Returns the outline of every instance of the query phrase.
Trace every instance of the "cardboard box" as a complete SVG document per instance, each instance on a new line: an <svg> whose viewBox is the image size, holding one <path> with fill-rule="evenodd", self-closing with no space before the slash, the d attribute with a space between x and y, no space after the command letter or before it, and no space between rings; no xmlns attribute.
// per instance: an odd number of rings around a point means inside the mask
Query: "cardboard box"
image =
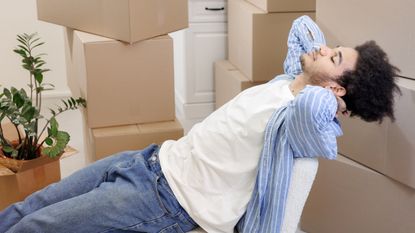
<svg viewBox="0 0 415 233"><path fill-rule="evenodd" d="M86 110L88 127L93 128L174 120L175 118L174 99L173 45L170 36L162 36L130 45L114 40L77 31L67 34L70 39L72 34L72 52L67 57L72 59L68 68L74 69L67 74L72 76L67 77L75 84L69 85L76 88L72 93L78 93L88 101Z"/></svg>
<svg viewBox="0 0 415 233"><path fill-rule="evenodd" d="M395 97L395 113L396 121L392 123L390 120L386 119L382 124L372 123L368 123L356 118L341 118L344 135L338 139L338 146L339 153L363 164L415 189L415 126L414 122L415 116L415 98L415 81L403 78L399 78L398 84L402 92L402 96Z"/></svg>
<svg viewBox="0 0 415 233"><path fill-rule="evenodd" d="M60 166L59 160L76 153L77 151L71 147L67 147L63 155L55 158L44 156L31 160L23 161L19 161L19 167L16 172L9 169L1 164L7 163L7 159L1 158L0 167L0 211L11 204L22 200L32 193L43 188L52 183L57 182L61 179ZM3 123L2 126L6 136L10 139L18 138L14 127L9 123ZM0 157L2 156L0 152Z"/></svg>
<svg viewBox="0 0 415 233"><path fill-rule="evenodd" d="M314 0L246 0L249 2L253 4L257 7L267 12L288 12L309 11L315 11L316 7L316 1Z"/></svg>
<svg viewBox="0 0 415 233"><path fill-rule="evenodd" d="M88 151L93 152L87 156L89 156L88 162L98 160L110 155L123 151L144 149L144 148L153 143L161 145L165 141L169 139L177 140L183 136L183 129L178 121L169 121L167 122L159 122L146 124L130 125L123 126L92 129L90 132L90 145L92 148Z"/></svg>
<svg viewBox="0 0 415 233"><path fill-rule="evenodd" d="M74 30L69 28L64 28L64 42L65 60L66 70L67 80L67 84L71 92L73 97L77 97L81 96L80 85L79 77L75 73L74 61L73 52L73 42Z"/></svg>
<svg viewBox="0 0 415 233"><path fill-rule="evenodd" d="M242 91L253 86L264 83L265 82L253 82L248 79L237 69L227 60L223 60L215 62L215 74L216 106L215 104L216 109L220 107L224 104L230 100Z"/></svg>
<svg viewBox="0 0 415 233"><path fill-rule="evenodd" d="M228 5L228 47L229 61L243 73L250 80L255 82L262 81L267 81L278 75L283 73L283 65L287 52L287 39L293 20L303 15L308 15L314 19L315 14L311 12L273 13L268 13L243 0L229 0Z"/></svg>
<svg viewBox="0 0 415 233"><path fill-rule="evenodd" d="M415 227L415 190L354 162L342 156L338 156L338 159L333 161L325 160L320 160L319 169L311 191L304 209L301 222L301 229L308 233L380 233L409 233L414 231Z"/></svg>
<svg viewBox="0 0 415 233"><path fill-rule="evenodd" d="M44 21L61 25L75 29L131 43L182 29L188 27L188 9L187 0L99 0L37 0L38 19Z"/></svg>
<svg viewBox="0 0 415 233"><path fill-rule="evenodd" d="M30 161L23 166L19 172L15 173L0 165L0 211L11 204L22 200L32 193L45 187L50 184L60 180L60 167L59 158L55 159L51 159L48 157L34 159L37 161Z"/></svg>
<svg viewBox="0 0 415 233"><path fill-rule="evenodd" d="M415 1L411 0L382 1L374 0L350 0L346 1L342 0L317 0L316 10L317 16L317 23L324 32L328 45L333 46L341 45L344 46L355 46L369 40L375 40L385 51L388 55L391 62L401 70L401 75L415 79L415 68L413 60L415 56L415 48L414 43L415 27L409 25L415 21L415 16L414 12L415 6Z"/></svg>

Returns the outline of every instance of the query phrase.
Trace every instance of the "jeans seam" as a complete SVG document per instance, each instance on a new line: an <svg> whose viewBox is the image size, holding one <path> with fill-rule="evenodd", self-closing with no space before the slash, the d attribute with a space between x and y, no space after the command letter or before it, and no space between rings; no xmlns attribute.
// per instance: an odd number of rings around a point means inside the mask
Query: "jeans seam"
<svg viewBox="0 0 415 233"><path fill-rule="evenodd" d="M159 233L163 233L167 231L165 230L174 229L176 229L173 227L176 227L180 229L182 233L183 232L185 231L181 228L180 224L176 223L174 223L170 225L166 227L165 227L158 232Z"/></svg>
<svg viewBox="0 0 415 233"><path fill-rule="evenodd" d="M108 229L100 232L98 233L103 233L110 232L114 230L128 230L133 228L137 228L137 227L145 224L149 224L157 222L160 222L160 218L161 219L166 217L166 214L164 214L159 217L146 221L144 221L131 225L118 228L114 228L114 227Z"/></svg>

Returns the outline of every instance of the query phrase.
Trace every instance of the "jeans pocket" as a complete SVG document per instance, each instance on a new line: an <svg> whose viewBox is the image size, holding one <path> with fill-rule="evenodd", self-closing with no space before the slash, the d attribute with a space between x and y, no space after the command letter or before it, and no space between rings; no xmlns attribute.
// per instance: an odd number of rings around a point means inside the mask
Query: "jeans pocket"
<svg viewBox="0 0 415 233"><path fill-rule="evenodd" d="M184 233L184 232L181 228L178 223L176 223L174 224L169 226L165 228L158 232L161 233Z"/></svg>

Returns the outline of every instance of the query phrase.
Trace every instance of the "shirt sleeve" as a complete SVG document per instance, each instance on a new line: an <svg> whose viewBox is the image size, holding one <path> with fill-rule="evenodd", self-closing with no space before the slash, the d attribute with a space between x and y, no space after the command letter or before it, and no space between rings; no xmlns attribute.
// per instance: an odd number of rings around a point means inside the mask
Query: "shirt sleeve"
<svg viewBox="0 0 415 233"><path fill-rule="evenodd" d="M296 19L293 23L291 29L289 33L287 44L288 46L288 50L286 58L284 62L284 70L285 74L294 76L300 74L302 71L300 57L302 54L307 53L319 48L321 45L325 45L326 43L324 35L316 23L308 16L304 15Z"/></svg>
<svg viewBox="0 0 415 233"><path fill-rule="evenodd" d="M341 136L342 132L339 122L336 117L337 105L337 101L335 96L331 90L317 86L306 86L288 106L289 110L285 116L285 120L288 142L291 147L295 157L306 157L321 156L327 159L335 159L337 154L337 144L336 137Z"/></svg>

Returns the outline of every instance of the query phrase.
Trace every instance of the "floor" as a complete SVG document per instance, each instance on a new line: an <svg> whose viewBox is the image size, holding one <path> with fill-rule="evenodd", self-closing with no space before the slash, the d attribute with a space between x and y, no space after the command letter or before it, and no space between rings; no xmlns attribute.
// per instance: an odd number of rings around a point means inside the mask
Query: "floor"
<svg viewBox="0 0 415 233"><path fill-rule="evenodd" d="M79 151L78 153L71 156L63 159L60 161L61 169L61 173L62 177L66 177L76 171L85 166L85 154L83 128L84 126L82 121L81 112L79 110L68 112L59 116L58 121L60 125L60 129L67 131L71 135L71 139L69 145ZM306 233L298 229L296 233Z"/></svg>

